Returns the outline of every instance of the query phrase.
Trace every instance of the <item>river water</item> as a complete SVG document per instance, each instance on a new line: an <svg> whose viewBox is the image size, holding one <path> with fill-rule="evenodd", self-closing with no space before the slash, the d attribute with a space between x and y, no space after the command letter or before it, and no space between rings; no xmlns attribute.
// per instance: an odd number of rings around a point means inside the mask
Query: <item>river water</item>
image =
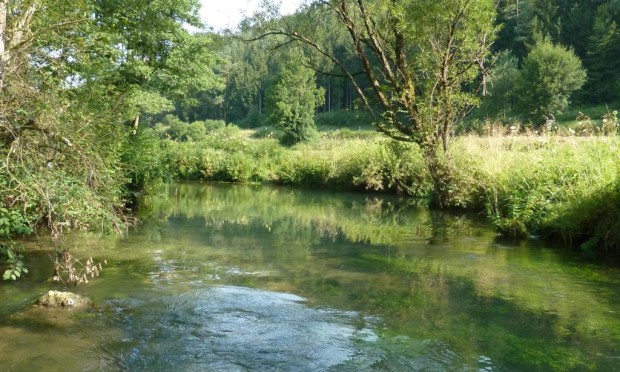
<svg viewBox="0 0 620 372"><path fill-rule="evenodd" d="M620 370L620 269L588 262L534 241L514 242L499 240L490 227L470 216L429 211L401 198L266 187L183 184L170 186L165 195L155 196L141 212L143 223L123 237L100 237L90 234L75 234L62 243L76 256L107 262L100 277L83 286L71 289L95 299L97 308L86 312L56 312L31 306L38 296L49 289L64 289L45 280L51 276L49 241L44 237L27 242L27 263L32 271L24 281L0 284L0 369L12 371L135 370L162 371L481 371Z"/></svg>

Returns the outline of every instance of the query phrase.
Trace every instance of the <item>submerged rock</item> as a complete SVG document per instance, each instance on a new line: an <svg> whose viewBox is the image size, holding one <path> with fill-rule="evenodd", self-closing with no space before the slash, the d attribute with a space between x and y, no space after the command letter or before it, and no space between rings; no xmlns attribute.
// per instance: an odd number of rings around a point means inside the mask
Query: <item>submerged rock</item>
<svg viewBox="0 0 620 372"><path fill-rule="evenodd" d="M80 295L74 293L57 291L50 290L38 299L37 304L47 307L62 308L83 308L92 306L92 301L89 299Z"/></svg>

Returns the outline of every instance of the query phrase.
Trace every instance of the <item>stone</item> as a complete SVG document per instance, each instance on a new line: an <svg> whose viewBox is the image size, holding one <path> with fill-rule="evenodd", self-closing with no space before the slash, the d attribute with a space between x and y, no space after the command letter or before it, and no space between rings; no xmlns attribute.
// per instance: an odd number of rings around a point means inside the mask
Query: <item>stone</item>
<svg viewBox="0 0 620 372"><path fill-rule="evenodd" d="M64 292L51 290L41 296L37 302L37 304L47 307L62 308L83 308L92 306L92 301L87 298L77 294L69 292Z"/></svg>

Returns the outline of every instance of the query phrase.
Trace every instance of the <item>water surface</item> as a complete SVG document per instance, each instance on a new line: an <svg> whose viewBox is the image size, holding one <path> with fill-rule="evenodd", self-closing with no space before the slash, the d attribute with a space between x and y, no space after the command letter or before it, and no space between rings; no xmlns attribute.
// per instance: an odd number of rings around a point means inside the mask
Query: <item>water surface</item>
<svg viewBox="0 0 620 372"><path fill-rule="evenodd" d="M99 305L94 311L66 314L40 311L29 305L39 294L55 286L45 280L50 276L49 243L44 237L28 243L31 273L26 280L13 284L0 283L0 361L5 370L124 370L245 371L482 370L489 371L534 370L620 370L620 271L616 268L587 263L534 241L514 243L499 240L493 230L470 216L432 212L399 198L266 187L184 184L171 186L165 196L156 197L141 211L143 224L123 238L102 238L89 234L72 236L63 243L75 256L108 261L102 276L75 290L93 298Z"/></svg>

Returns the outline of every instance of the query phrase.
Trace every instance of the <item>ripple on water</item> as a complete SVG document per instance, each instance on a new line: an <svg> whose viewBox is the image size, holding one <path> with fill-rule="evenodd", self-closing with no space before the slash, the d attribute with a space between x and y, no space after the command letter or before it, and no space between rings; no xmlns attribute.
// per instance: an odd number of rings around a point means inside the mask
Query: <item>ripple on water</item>
<svg viewBox="0 0 620 372"><path fill-rule="evenodd" d="M124 325L128 333L128 340L106 350L116 353L115 357L124 368L155 368L161 370L169 368L188 370L214 369L221 370L325 370L343 363L360 353L355 348L355 339L366 340L376 337L375 333L363 324L371 319L361 319L357 313L305 307L305 299L295 295L235 287L221 286L146 301L124 313Z"/></svg>
<svg viewBox="0 0 620 372"><path fill-rule="evenodd" d="M260 370L321 371L328 370L419 369L448 364L453 366L458 358L444 344L440 347L426 341L415 341L407 338L407 342L398 341L404 348L399 355L393 355L393 345L386 345L377 332L378 319L361 315L355 312L308 307L304 298L291 294L228 286L218 286L139 302L127 303L120 322L126 331L125 340L103 348L124 369L170 370Z"/></svg>

